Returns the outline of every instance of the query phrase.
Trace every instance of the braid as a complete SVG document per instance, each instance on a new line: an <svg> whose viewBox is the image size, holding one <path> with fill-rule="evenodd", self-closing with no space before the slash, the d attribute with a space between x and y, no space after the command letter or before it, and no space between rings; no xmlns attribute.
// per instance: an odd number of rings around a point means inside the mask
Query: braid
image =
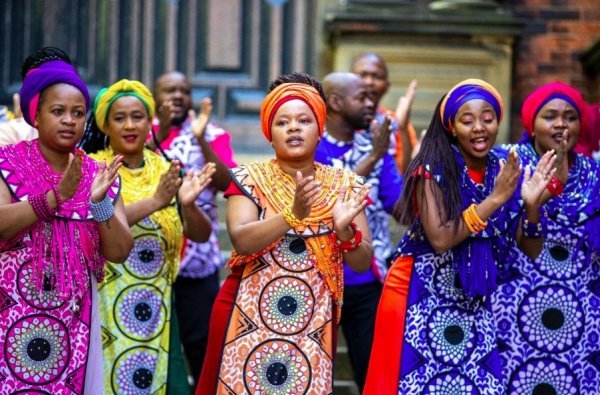
<svg viewBox="0 0 600 395"><path fill-rule="evenodd" d="M417 185L419 181L425 179L424 173L425 167L429 170L432 176L441 175L439 179L434 180L439 188L432 188L438 216L445 222L452 220L457 227L462 209L462 200L459 188L459 170L452 147L456 140L444 127L440 117L441 99L437 106L419 152L415 158L411 161L407 170L402 193L394 208L393 215L396 220L403 225L410 226L416 221L418 208L416 202ZM425 188L422 188L422 201L426 203L425 194ZM442 218L442 209L446 210L446 218Z"/></svg>
<svg viewBox="0 0 600 395"><path fill-rule="evenodd" d="M292 72L294 73L285 74L278 77L272 81L269 87L268 92L270 92L276 88L276 87L285 83L298 83L308 85L314 87L317 91L325 103L327 103L326 97L323 91L321 83L313 77L308 74L304 73L296 72Z"/></svg>
<svg viewBox="0 0 600 395"><path fill-rule="evenodd" d="M32 54L27 57L24 61L22 65L21 72L21 76L23 80L28 72L33 69L48 61L55 60L61 60L66 62L70 64L72 63L70 57L62 50L56 47L45 47L38 50Z"/></svg>
<svg viewBox="0 0 600 395"><path fill-rule="evenodd" d="M107 148L109 144L109 138L98 127L92 110L90 117L86 123L83 137L79 143L78 142L78 147L84 150L87 154L91 154L103 150Z"/></svg>

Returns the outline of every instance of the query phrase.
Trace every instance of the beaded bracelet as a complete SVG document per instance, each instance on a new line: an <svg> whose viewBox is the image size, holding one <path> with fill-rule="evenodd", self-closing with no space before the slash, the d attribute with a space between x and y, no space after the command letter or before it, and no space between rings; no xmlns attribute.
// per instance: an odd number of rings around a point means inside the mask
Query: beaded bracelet
<svg viewBox="0 0 600 395"><path fill-rule="evenodd" d="M61 205L62 205L62 201L57 186L53 184L51 188L55 196L56 202L57 202L56 211L58 211L59 210Z"/></svg>
<svg viewBox="0 0 600 395"><path fill-rule="evenodd" d="M340 250L342 250L344 253L353 251L359 247L362 241L362 233L358 227L355 223L351 223L350 226L354 233L353 237L349 240L345 241L342 241L338 239L336 240L336 244Z"/></svg>
<svg viewBox="0 0 600 395"><path fill-rule="evenodd" d="M522 226L522 231L524 236L535 239L540 238L543 236L543 229L541 221L537 223L533 223L528 221L527 219L523 219Z"/></svg>
<svg viewBox="0 0 600 395"><path fill-rule="evenodd" d="M474 203L464 210L462 214L464 222L468 229L471 234L476 234L480 232L486 228L488 224L488 222L481 219L475 210L476 204Z"/></svg>
<svg viewBox="0 0 600 395"><path fill-rule="evenodd" d="M43 221L49 222L51 220L54 213L50 207L47 200L47 195L46 197L48 191L36 194L29 195L28 200L32 207L37 217Z"/></svg>
<svg viewBox="0 0 600 395"><path fill-rule="evenodd" d="M563 193L564 187L563 183L562 183L555 174L550 180L547 186L548 191L555 197Z"/></svg>
<svg viewBox="0 0 600 395"><path fill-rule="evenodd" d="M90 199L90 210L93 217L96 222L102 222L106 221L113 216L114 212L114 208L110 199L107 194L101 202L95 203Z"/></svg>
<svg viewBox="0 0 600 395"><path fill-rule="evenodd" d="M303 224L303 221L297 218L293 213L291 207L285 207L282 212L285 220L292 228L295 228Z"/></svg>

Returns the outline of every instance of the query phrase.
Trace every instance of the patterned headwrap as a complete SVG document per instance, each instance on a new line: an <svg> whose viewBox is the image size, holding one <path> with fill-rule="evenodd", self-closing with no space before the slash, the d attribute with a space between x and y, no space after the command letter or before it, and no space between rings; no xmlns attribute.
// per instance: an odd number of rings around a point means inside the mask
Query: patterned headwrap
<svg viewBox="0 0 600 395"><path fill-rule="evenodd" d="M71 85L80 90L84 97L86 104L86 109L89 108L90 102L89 94L86 85L77 73L76 69L70 64L61 60L54 60L46 62L35 68L30 70L25 77L23 84L20 90L20 104L24 119L30 125L35 127L34 123L37 113L40 94L43 90L52 85L59 83L63 83Z"/></svg>
<svg viewBox="0 0 600 395"><path fill-rule="evenodd" d="M272 141L271 130L273 119L278 109L285 103L292 100L301 100L307 104L316 118L320 137L323 133L326 117L326 105L316 89L309 85L298 83L285 83L278 86L266 96L262 104L260 114L262 131L268 141Z"/></svg>
<svg viewBox="0 0 600 395"><path fill-rule="evenodd" d="M568 85L561 82L555 82L541 86L535 90L525 99L521 109L521 118L522 124L529 135L533 137L535 119L537 114L545 104L554 99L558 98L564 100L574 107L579 116L581 128L583 128L584 122L585 102L580 92L576 89Z"/></svg>
<svg viewBox="0 0 600 395"><path fill-rule="evenodd" d="M444 98L440 110L440 114L443 125L448 132L451 132L453 128L453 122L460 107L467 102L471 100L480 99L489 103L493 107L499 124L503 116L503 104L501 96L493 86L483 80L477 79L468 79L459 83L452 88Z"/></svg>
<svg viewBox="0 0 600 395"><path fill-rule="evenodd" d="M144 105L150 118L154 117L155 109L155 102L151 92L145 85L138 81L123 79L106 88L102 88L95 99L93 111L97 126L103 132L105 132L106 121L112 104L118 99L125 96L133 96L139 99Z"/></svg>

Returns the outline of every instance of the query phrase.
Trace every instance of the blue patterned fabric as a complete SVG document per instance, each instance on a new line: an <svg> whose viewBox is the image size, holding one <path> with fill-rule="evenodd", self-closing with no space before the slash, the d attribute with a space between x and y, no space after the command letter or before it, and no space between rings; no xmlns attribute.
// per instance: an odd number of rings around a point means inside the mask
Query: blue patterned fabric
<svg viewBox="0 0 600 395"><path fill-rule="evenodd" d="M375 165L373 170L365 180L371 185L370 197L372 204L368 205L365 209L369 225L375 260L375 264L369 272L358 274L344 264L344 277L346 285L357 285L375 281L383 281L387 272L388 260L394 251L391 242L391 234L389 222L394 206L400 195L403 179L398 171L393 158L389 154L385 154ZM372 137L370 132L355 133L353 142L338 141L326 131L316 151L315 161L336 167L352 170L358 166L372 151Z"/></svg>
<svg viewBox="0 0 600 395"><path fill-rule="evenodd" d="M504 394L494 318L489 296L469 297L463 281L474 281L471 275L475 265L479 265L489 271L511 259L506 247L514 244L514 223L520 213L519 193L515 194L503 208L494 213L488 221L488 227L477 236L470 237L458 246L442 254L435 253L418 221L399 244L397 256L414 256L407 304L399 387L398 394ZM499 168L498 158L490 152L487 163L484 183L480 185L471 181L461 156L457 155L461 175L459 180L464 209L472 203L479 203L491 193ZM463 252L474 245L484 243L487 254L476 253L470 257ZM440 176L430 169L426 169L432 173L432 180L439 182Z"/></svg>
<svg viewBox="0 0 600 395"><path fill-rule="evenodd" d="M600 232L600 164L579 155L575 155L563 193L546 203L548 231L541 254L534 262L515 248L511 253L516 258L502 268L498 280L499 286L492 300L498 331L498 340L505 388L507 393L523 394L550 393L559 395L568 394L598 394L600 390L600 247L598 243ZM524 165L535 166L540 159L528 138L517 146L517 152ZM511 146L503 146L496 149L499 155L506 155Z"/></svg>

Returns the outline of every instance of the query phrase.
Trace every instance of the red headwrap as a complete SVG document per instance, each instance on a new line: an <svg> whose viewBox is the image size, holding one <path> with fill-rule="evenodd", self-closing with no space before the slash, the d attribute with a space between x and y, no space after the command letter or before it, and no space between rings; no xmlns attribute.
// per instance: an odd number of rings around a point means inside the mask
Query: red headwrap
<svg viewBox="0 0 600 395"><path fill-rule="evenodd" d="M271 130L273 119L277 111L287 101L299 99L306 103L314 115L317 122L320 137L323 133L326 117L326 105L316 89L309 85L298 83L285 83L278 86L267 95L262 104L260 114L262 131L268 141L272 141Z"/></svg>
<svg viewBox="0 0 600 395"><path fill-rule="evenodd" d="M562 99L570 103L575 109L579 115L580 123L582 129L584 124L585 102L580 92L576 89L568 85L561 82L555 82L541 86L531 93L525 100L521 109L521 118L522 124L529 135L533 137L535 119L537 114L546 103L556 98Z"/></svg>

